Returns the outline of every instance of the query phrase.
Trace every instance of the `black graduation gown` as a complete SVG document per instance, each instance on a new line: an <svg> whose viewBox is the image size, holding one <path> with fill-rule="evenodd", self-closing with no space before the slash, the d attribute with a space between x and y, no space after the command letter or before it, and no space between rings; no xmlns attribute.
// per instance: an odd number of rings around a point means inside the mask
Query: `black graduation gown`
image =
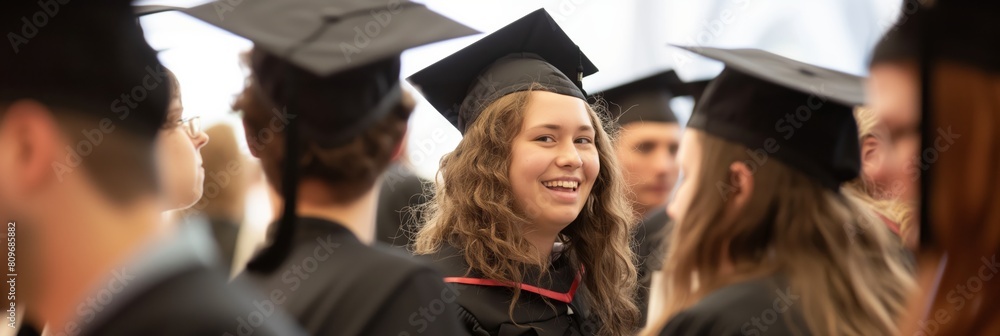
<svg viewBox="0 0 1000 336"><path fill-rule="evenodd" d="M677 314L669 321L661 332L661 336L707 335L771 336L790 335L811 335L801 314L799 298L785 283L780 277L766 277L738 283L716 290L691 307Z"/></svg>
<svg viewBox="0 0 1000 336"><path fill-rule="evenodd" d="M340 224L317 218L298 218L292 253L275 272L267 274L248 271L237 277L255 284L268 296L281 299L275 301L291 315L312 335L439 335L444 336L465 334L455 316L451 314L455 293L445 287L440 275L430 267L395 249L384 246L368 246L359 241L349 230Z"/></svg>
<svg viewBox="0 0 1000 336"><path fill-rule="evenodd" d="M82 305L77 310L78 320L74 322L81 335L214 335L299 335L306 335L288 316L266 303L266 298L242 284L228 285L228 270L222 271L216 262L215 249L207 223L199 219L192 219L182 225L177 237L156 245L135 262L116 269L110 277L117 284L111 284L90 296L97 301L95 305ZM49 335L71 334L73 329L48 331ZM107 294L114 294L103 301Z"/></svg>
<svg viewBox="0 0 1000 336"><path fill-rule="evenodd" d="M654 211L641 222L633 232L634 247L637 258L638 282L636 301L641 314L640 324L644 325L648 318L647 314L650 297L652 274L658 271L662 268L666 250L665 249L667 234L667 228L669 220L665 209L661 208Z"/></svg>
<svg viewBox="0 0 1000 336"><path fill-rule="evenodd" d="M513 289L483 278L477 271L468 272L469 268L459 250L446 244L436 254L424 256L433 262L445 276L445 282L456 287L459 293L457 313L468 331L476 336L555 335L593 335L600 328L593 320L588 319L589 309L584 302L585 289L579 267L571 265L568 255L554 259L547 277L543 277L543 283L536 283L537 273L527 275L511 319L509 308L513 295Z"/></svg>

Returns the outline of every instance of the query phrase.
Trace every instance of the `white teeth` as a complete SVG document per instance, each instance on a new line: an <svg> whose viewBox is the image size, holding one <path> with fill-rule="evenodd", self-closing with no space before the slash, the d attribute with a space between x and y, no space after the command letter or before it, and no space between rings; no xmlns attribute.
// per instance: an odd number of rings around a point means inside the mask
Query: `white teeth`
<svg viewBox="0 0 1000 336"><path fill-rule="evenodd" d="M578 188L579 184L579 182L571 181L549 181L547 182L543 182L543 186L544 185L548 187L558 187L574 189Z"/></svg>

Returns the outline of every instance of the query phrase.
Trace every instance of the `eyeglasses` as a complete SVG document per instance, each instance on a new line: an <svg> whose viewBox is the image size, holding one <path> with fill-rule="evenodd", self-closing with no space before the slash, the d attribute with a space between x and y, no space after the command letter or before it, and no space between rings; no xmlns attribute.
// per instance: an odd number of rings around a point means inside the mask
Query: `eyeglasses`
<svg viewBox="0 0 1000 336"><path fill-rule="evenodd" d="M202 131L200 116L194 116L182 119L177 121L178 126L182 126L190 137L193 138L197 138Z"/></svg>

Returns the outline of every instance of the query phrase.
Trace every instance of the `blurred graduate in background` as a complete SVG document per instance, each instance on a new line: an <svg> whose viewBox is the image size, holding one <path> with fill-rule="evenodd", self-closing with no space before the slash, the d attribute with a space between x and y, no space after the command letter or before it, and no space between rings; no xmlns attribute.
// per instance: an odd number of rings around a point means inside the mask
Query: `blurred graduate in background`
<svg viewBox="0 0 1000 336"><path fill-rule="evenodd" d="M666 203L678 176L676 157L681 135L681 128L669 102L676 96L689 95L702 83L684 84L673 71L665 71L603 91L595 96L599 103L606 104L609 116L619 128L615 142L615 151L630 192L626 194L630 199L633 211L642 221L634 229L634 248L636 253L639 285L638 289L637 304L642 314L641 325L646 323L652 278L661 268L669 218L666 212Z"/></svg>
<svg viewBox="0 0 1000 336"><path fill-rule="evenodd" d="M996 129L1000 128L1000 50L994 47L1000 40L1000 4L965 0L942 0L924 4L901 16L897 27L885 37L873 56L871 94L881 102L873 107L888 131L903 166L893 170L905 182L906 197L921 209L910 225L919 227L918 270L918 289L911 298L909 312L902 324L903 334L939 335L991 335L1000 333L1000 284L994 279L1000 271L997 255L1000 250L1000 205L996 196L1000 185L1000 154Z"/></svg>
<svg viewBox="0 0 1000 336"><path fill-rule="evenodd" d="M226 285L226 276L212 269L202 245L192 242L187 232L161 222L168 182L157 163L163 143L157 144L165 125L178 125L168 118L172 92L170 79L136 26L129 1L110 1L83 7L63 7L52 1L45 12L35 3L5 4L0 19L6 31L28 32L20 18L58 11L58 18L50 18L43 32L25 33L21 41L0 52L0 186L0 213L16 221L22 268L16 271L27 286L20 287L18 304L30 307L32 326L46 325L48 333L95 335L120 334L220 334L237 331L241 319L254 310L252 303L258 296L238 285ZM300 331L278 311L267 321L252 328L266 335L297 335ZM182 132L184 145L173 148L193 148L188 159L196 160L197 145Z"/></svg>
<svg viewBox="0 0 1000 336"><path fill-rule="evenodd" d="M882 222L856 217L860 205L845 198L839 191L843 183L858 177L861 159L853 107L862 102L862 81L858 77L796 61L756 49L685 48L725 63L728 67L709 84L685 131L678 157L681 173L677 190L668 210L676 225L670 239L664 271L664 311L652 321L646 335L749 335L753 334L886 335L898 333L897 321L913 283L898 257L893 254L892 235Z"/></svg>

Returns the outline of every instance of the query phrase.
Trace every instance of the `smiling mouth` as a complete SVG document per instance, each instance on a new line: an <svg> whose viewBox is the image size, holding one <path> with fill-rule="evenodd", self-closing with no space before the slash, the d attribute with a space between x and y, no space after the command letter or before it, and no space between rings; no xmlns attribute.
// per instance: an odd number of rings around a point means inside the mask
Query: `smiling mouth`
<svg viewBox="0 0 1000 336"><path fill-rule="evenodd" d="M551 190L569 192L576 192L579 187L579 182L573 181L547 181L542 183L545 187Z"/></svg>

